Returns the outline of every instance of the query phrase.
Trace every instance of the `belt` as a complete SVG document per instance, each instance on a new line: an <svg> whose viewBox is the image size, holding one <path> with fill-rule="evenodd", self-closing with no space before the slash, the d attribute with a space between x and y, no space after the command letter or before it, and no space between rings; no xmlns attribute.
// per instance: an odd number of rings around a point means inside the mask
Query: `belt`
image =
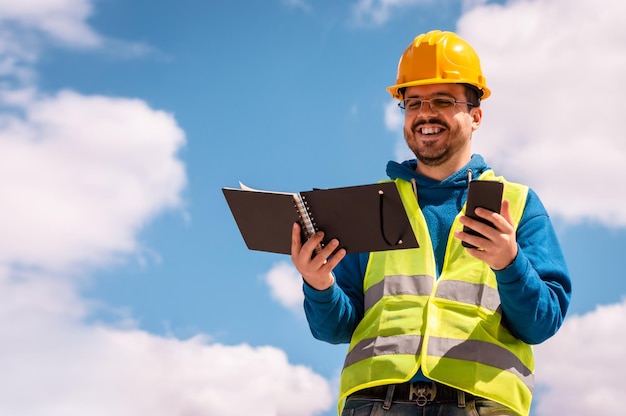
<svg viewBox="0 0 626 416"><path fill-rule="evenodd" d="M414 402L421 407L431 403L458 402L459 406L464 406L467 399L473 399L474 396L459 390L437 382L415 382L407 383L386 385L362 389L352 394L348 398L363 398L378 399L386 401Z"/></svg>

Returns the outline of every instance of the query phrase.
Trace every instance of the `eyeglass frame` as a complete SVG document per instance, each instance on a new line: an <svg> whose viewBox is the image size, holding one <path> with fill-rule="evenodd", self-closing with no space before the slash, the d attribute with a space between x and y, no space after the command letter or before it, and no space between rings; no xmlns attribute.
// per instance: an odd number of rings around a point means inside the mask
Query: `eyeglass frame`
<svg viewBox="0 0 626 416"><path fill-rule="evenodd" d="M404 114L407 112L405 102L411 100L420 102L419 110L408 110L408 112L413 113L417 113L422 112L423 104L427 102L431 111L438 114L452 108L456 108L456 104L465 104L470 107L476 107L476 104L466 101L460 101L453 97L442 96L440 97L435 97L428 99L424 99L417 97L410 97L402 100L397 104ZM439 100L451 103L451 107L444 107L437 110L433 108L432 102Z"/></svg>

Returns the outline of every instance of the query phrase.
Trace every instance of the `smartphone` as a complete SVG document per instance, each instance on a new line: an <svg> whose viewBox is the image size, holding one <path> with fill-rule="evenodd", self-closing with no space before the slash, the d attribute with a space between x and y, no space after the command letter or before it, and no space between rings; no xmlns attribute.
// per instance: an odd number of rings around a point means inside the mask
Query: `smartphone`
<svg viewBox="0 0 626 416"><path fill-rule="evenodd" d="M498 181L486 180L474 180L469 183L467 198L466 211L465 215L493 227L491 222L475 215L475 209L479 207L495 212L500 213L503 190L503 183ZM463 231L469 234L481 236L481 234L467 227L463 227ZM461 243L465 247L475 248L475 246L465 242Z"/></svg>

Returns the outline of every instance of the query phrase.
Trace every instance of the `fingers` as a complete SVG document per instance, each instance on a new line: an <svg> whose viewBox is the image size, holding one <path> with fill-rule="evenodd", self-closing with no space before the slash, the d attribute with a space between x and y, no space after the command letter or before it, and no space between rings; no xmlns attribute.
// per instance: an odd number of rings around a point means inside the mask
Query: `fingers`
<svg viewBox="0 0 626 416"><path fill-rule="evenodd" d="M309 256L313 256L312 255L315 249L321 242L323 238L323 233L321 232L316 233L303 244L302 243L302 234L300 224L296 222L293 224L292 231L291 249L292 259L293 261L294 254L298 256L300 252L305 251L309 251Z"/></svg>
<svg viewBox="0 0 626 416"><path fill-rule="evenodd" d="M480 233L488 232L493 229L502 232L510 232L513 228L513 223L510 212L510 204L508 200L503 200L501 207L501 213L494 212L483 208L477 208L474 213L479 217L488 221L494 226L477 221L473 222L471 226L467 224L471 228Z"/></svg>
<svg viewBox="0 0 626 416"><path fill-rule="evenodd" d="M291 250L292 262L294 258L294 254L298 254L300 251L302 247L301 238L301 229L299 224L298 223L294 223L292 229L292 233Z"/></svg>
<svg viewBox="0 0 626 416"><path fill-rule="evenodd" d="M322 268L331 270L345 254L345 249L337 250L339 246L339 242L337 239L333 239L327 243L324 247L320 249L320 246L324 237L324 233L320 231L310 238L303 244L300 256L310 264L313 268ZM339 251L344 252L341 256ZM340 256L341 258L337 259Z"/></svg>
<svg viewBox="0 0 626 416"><path fill-rule="evenodd" d="M508 200L504 200L502 201L501 210L501 214L507 222L511 225L513 225L513 222L510 210L510 201Z"/></svg>
<svg viewBox="0 0 626 416"><path fill-rule="evenodd" d="M509 201L505 200L502 204L501 209L502 215L482 208L476 209L475 213L479 217L491 222L493 226L481 222L465 216L461 217L460 221L464 225L483 235L481 236L476 236L463 232L456 232L455 236L463 241L479 248L469 249L469 252L472 256L484 261L494 270L499 270L508 266L513 260L517 254L517 246L514 229L510 212L510 206Z"/></svg>
<svg viewBox="0 0 626 416"><path fill-rule="evenodd" d="M345 257L346 253L345 249L341 249L337 250L339 243L336 239L332 240L316 253L315 252L323 240L324 232L318 232L302 244L301 239L301 231L299 224L295 223L292 230L291 259L294 265L308 284L321 291L333 285L334 279L331 272L338 263Z"/></svg>

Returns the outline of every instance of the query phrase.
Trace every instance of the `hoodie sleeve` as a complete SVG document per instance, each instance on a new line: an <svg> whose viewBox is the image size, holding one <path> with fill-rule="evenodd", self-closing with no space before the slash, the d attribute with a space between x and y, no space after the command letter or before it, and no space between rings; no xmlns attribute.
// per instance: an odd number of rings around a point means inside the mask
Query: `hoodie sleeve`
<svg viewBox="0 0 626 416"><path fill-rule="evenodd" d="M518 255L511 265L500 271L495 271L504 315L504 321L512 332L520 339L529 344L538 344L553 336L563 323L569 305L571 294L571 281L557 237L547 213L538 197L533 191L529 190L526 206L517 231Z"/></svg>
<svg viewBox="0 0 626 416"><path fill-rule="evenodd" d="M335 283L328 289L319 291L304 282L303 286L304 296L304 309L312 335L317 339L334 344L349 343L352 335L363 315L363 265L367 263L368 254L349 254L334 268Z"/></svg>

